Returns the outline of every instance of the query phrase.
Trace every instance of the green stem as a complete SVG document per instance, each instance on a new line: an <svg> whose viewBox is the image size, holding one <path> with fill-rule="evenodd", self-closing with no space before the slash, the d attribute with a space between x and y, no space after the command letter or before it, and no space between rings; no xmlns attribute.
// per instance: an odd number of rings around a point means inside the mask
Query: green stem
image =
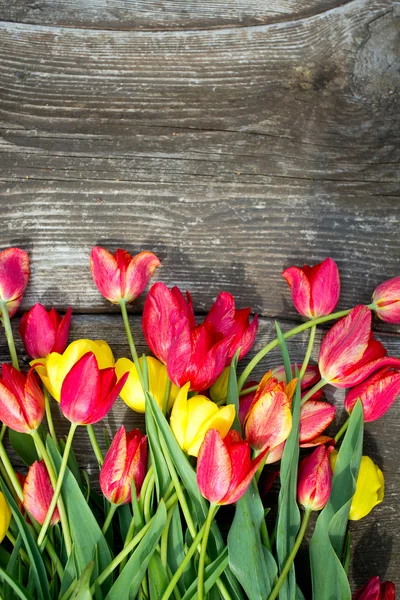
<svg viewBox="0 0 400 600"><path fill-rule="evenodd" d="M211 503L209 509L205 523L205 527L202 540L199 562L198 571L198 600L204 600L204 579L205 559L207 548L208 539L213 519L219 507L218 505Z"/></svg>
<svg viewBox="0 0 400 600"><path fill-rule="evenodd" d="M9 316L7 309L6 301L0 301L0 306L1 318L4 328L12 364L15 369L19 370L19 364L15 346L14 339Z"/></svg>
<svg viewBox="0 0 400 600"><path fill-rule="evenodd" d="M328 382L323 379L322 379L314 385L304 396L301 400L301 405L305 404L314 394L328 383Z"/></svg>
<svg viewBox="0 0 400 600"><path fill-rule="evenodd" d="M149 484L153 476L154 472L153 466L151 464L150 467L149 467L141 488L139 501L139 505L142 515L144 511L144 503L146 495L146 491Z"/></svg>
<svg viewBox="0 0 400 600"><path fill-rule="evenodd" d="M163 406L163 412L164 416L166 415L168 410L168 406L171 388L171 381L168 376L167 379L165 390Z"/></svg>
<svg viewBox="0 0 400 600"><path fill-rule="evenodd" d="M121 311L126 333L127 338L133 360L136 367L137 373L141 384L144 391L145 391L145 385L142 372L140 365L139 358L136 349L130 326L126 305L126 301L121 298L120 303Z"/></svg>
<svg viewBox="0 0 400 600"><path fill-rule="evenodd" d="M303 518L300 529L291 552L290 553L278 579L268 599L269 600L275 600L279 593L280 589L286 578L289 572L290 568L299 549L307 528L307 527L311 513L311 509L306 509Z"/></svg>
<svg viewBox="0 0 400 600"><path fill-rule="evenodd" d="M37 449L43 457L50 479L53 489L56 490L57 484L57 477L49 455L45 446L37 430L35 430L31 434ZM67 515L63 499L62 499L61 495L57 503L64 537L67 555L68 557L72 550L72 543Z"/></svg>
<svg viewBox="0 0 400 600"><path fill-rule="evenodd" d="M348 427L350 419L350 417L348 417L344 424L342 426L334 437L335 443L337 443L344 434L346 431Z"/></svg>
<svg viewBox="0 0 400 600"><path fill-rule="evenodd" d="M92 447L93 450L97 460L100 469L104 461L104 458L100 447L93 427L90 423L89 425L86 425L86 427Z"/></svg>
<svg viewBox="0 0 400 600"><path fill-rule="evenodd" d="M346 316L350 312L351 308L347 310L339 311L326 316L316 318L301 324L283 334L284 339L290 338L314 326L336 319ZM238 381L238 385L239 393L242 389L244 384L253 370L262 359L268 353L279 345L279 341L276 337L257 353L245 368Z"/></svg>
<svg viewBox="0 0 400 600"><path fill-rule="evenodd" d="M243 389L240 391L239 396L243 396L249 393L251 393L257 390L259 386L259 384L256 384L256 385Z"/></svg>
<svg viewBox="0 0 400 600"><path fill-rule="evenodd" d="M316 331L316 327L317 326L313 325L310 330L310 334L307 348L303 363L300 371L299 376L300 381L301 381L305 373L311 357L312 350L314 345Z"/></svg>
<svg viewBox="0 0 400 600"><path fill-rule="evenodd" d="M0 446L0 458L2 462L10 480L15 491L20 501L23 502L23 494L21 486L9 459L6 451L1 441Z"/></svg>
<svg viewBox="0 0 400 600"><path fill-rule="evenodd" d="M50 403L49 394L47 388L43 385L43 391L45 402L46 417L50 435L58 451L60 450L55 430L52 416Z"/></svg>
<svg viewBox="0 0 400 600"><path fill-rule="evenodd" d="M152 518L151 511L151 504L153 492L155 484L155 479L154 475L153 475L149 482L149 483L146 489L146 493L144 501L143 509L145 522L147 522Z"/></svg>
<svg viewBox="0 0 400 600"><path fill-rule="evenodd" d="M67 466L68 459L72 444L73 439L77 426L78 425L72 422L70 428L66 442L59 473L52 500L37 541L39 547L43 542L53 514L54 510L59 498L63 481ZM67 544L67 538L66 540L66 546Z"/></svg>
<svg viewBox="0 0 400 600"><path fill-rule="evenodd" d="M119 505L115 504L111 504L108 512L102 529L102 532L104 535L107 531L112 521L114 515Z"/></svg>
<svg viewBox="0 0 400 600"><path fill-rule="evenodd" d="M3 439L6 431L7 430L7 426L3 423L1 427L0 436L0 441L1 443Z"/></svg>

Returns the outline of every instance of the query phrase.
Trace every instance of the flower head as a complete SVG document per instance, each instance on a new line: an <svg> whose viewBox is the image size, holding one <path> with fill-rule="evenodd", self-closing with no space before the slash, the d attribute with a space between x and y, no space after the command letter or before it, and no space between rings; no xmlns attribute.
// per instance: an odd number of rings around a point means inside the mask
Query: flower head
<svg viewBox="0 0 400 600"><path fill-rule="evenodd" d="M369 422L377 420L387 412L400 393L400 371L387 367L378 371L361 383L349 390L345 400L345 408L350 414L359 398L362 402L364 414L364 421Z"/></svg>
<svg viewBox="0 0 400 600"><path fill-rule="evenodd" d="M49 475L46 467L43 461L36 461L30 467L23 488L23 505L27 512L31 514L39 524L43 525L52 500L54 491L52 487ZM60 519L57 507L52 515L51 522L52 525L56 524Z"/></svg>
<svg viewBox="0 0 400 600"><path fill-rule="evenodd" d="M298 478L298 499L300 504L306 509L317 511L321 510L327 504L331 492L332 480L332 472L329 459L329 454L331 450L324 446L320 446L315 449L311 455L304 458L300 464Z"/></svg>
<svg viewBox="0 0 400 600"><path fill-rule="evenodd" d="M27 352L33 359L44 358L53 352L62 353L65 351L67 345L72 313L72 308L68 309L64 317L61 317L53 308L47 312L43 305L38 303L33 306L30 310L23 315L20 322L19 331Z"/></svg>
<svg viewBox="0 0 400 600"><path fill-rule="evenodd" d="M389 581L381 583L379 576L375 576L370 579L368 583L357 590L353 596L353 600L395 600L396 595L395 590L395 585Z"/></svg>
<svg viewBox="0 0 400 600"><path fill-rule="evenodd" d="M19 371L9 364L2 364L2 375L0 378L0 419L6 425L17 432L24 433L30 433L38 428L43 418L45 411L45 401L36 376L34 370L31 368L27 375Z"/></svg>
<svg viewBox="0 0 400 600"><path fill-rule="evenodd" d="M0 252L0 301L6 303L7 312L11 318L14 315L21 303L23 294L28 282L30 273L29 264L29 259L27 253L18 248L9 248ZM1 315L1 307L0 309L0 317Z"/></svg>
<svg viewBox="0 0 400 600"><path fill-rule="evenodd" d="M372 301L375 305L375 310L378 317L384 321L391 323L400 324L400 276L395 277L384 282L377 287L373 294Z"/></svg>

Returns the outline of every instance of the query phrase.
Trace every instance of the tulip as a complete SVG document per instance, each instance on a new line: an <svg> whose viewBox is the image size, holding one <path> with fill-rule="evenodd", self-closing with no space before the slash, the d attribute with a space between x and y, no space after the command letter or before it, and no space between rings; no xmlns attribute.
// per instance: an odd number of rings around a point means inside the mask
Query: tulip
<svg viewBox="0 0 400 600"><path fill-rule="evenodd" d="M226 338L220 333L215 331L215 327L210 323L205 322L200 325L196 326L190 294L187 292L187 301L179 289L175 287L170 290L162 283L157 283L152 286L146 299L143 314L143 329L146 340L151 350L167 367L168 374L172 382L180 388L190 381L190 389L194 391L200 391L208 388L216 381L226 364L231 345L235 337L234 333Z"/></svg>
<svg viewBox="0 0 400 600"><path fill-rule="evenodd" d="M84 355L91 351L96 357L99 368L103 369L114 366L114 358L111 350L108 344L102 340L98 341L94 341L86 339L81 339L73 342L69 345L63 354L56 352L50 354L39 362L35 360L31 362L50 394L59 402L60 398L62 384L67 374L76 362Z"/></svg>
<svg viewBox="0 0 400 600"><path fill-rule="evenodd" d="M91 270L93 279L100 293L111 302L117 304L122 300L128 303L133 301L142 293L154 271L160 264L159 260L152 252L142 252L132 257L126 250L118 249L114 255L99 246L97 246L92 249L90 261Z"/></svg>
<svg viewBox="0 0 400 600"><path fill-rule="evenodd" d="M372 300L377 316L384 321L391 323L400 324L400 275L384 282L377 287L373 295Z"/></svg>
<svg viewBox="0 0 400 600"><path fill-rule="evenodd" d="M212 503L220 505L235 503L245 493L255 473L264 460L267 450L260 453L254 460L250 460L250 447L235 430L231 430L224 439L218 431L211 429L206 433L198 455L197 468L197 481L201 494Z"/></svg>
<svg viewBox="0 0 400 600"><path fill-rule="evenodd" d="M197 456L201 445L207 432L211 429L217 430L223 439L228 433L233 423L235 416L235 409L233 405L227 405L220 408L212 401L204 396L198 395L192 397L188 399L189 384L180 389L172 409L170 420L170 426L181 448L188 454L193 456Z"/></svg>
<svg viewBox="0 0 400 600"><path fill-rule="evenodd" d="M395 600L396 595L395 590L395 585L389 581L381 583L379 576L375 576L370 579L368 583L357 590L353 596L353 600Z"/></svg>
<svg viewBox="0 0 400 600"><path fill-rule="evenodd" d="M291 401L296 385L297 380L292 380L287 386L283 383L272 377L272 373L270 370L264 377L259 386L249 410L244 420L245 436L250 446L257 451L261 451L267 448L270 452L286 440L289 435L292 426Z"/></svg>
<svg viewBox="0 0 400 600"><path fill-rule="evenodd" d="M138 429L133 430L127 433L124 426L121 426L114 438L104 460L100 474L100 485L102 492L109 502L117 505L129 503L132 499L131 488L132 481L134 483L138 498L146 472L147 460L147 436L143 435Z"/></svg>
<svg viewBox="0 0 400 600"><path fill-rule="evenodd" d="M30 433L36 430L39 426L43 418L45 411L45 402L44 397L37 380L34 370L30 369L27 376L8 364L2 364L2 377L0 377L0 420L11 429L21 433Z"/></svg>
<svg viewBox="0 0 400 600"><path fill-rule="evenodd" d="M11 318L15 314L22 300L23 293L28 282L30 273L29 264L29 259L27 253L18 248L9 248L0 252L0 317L2 313L1 303L5 303L8 314Z"/></svg>
<svg viewBox="0 0 400 600"><path fill-rule="evenodd" d="M63 353L67 346L69 330L71 321L72 310L70 307L63 318L53 308L47 312L43 305L38 303L31 308L21 319L19 329L20 334L27 352L33 359L44 358L52 352Z"/></svg>
<svg viewBox="0 0 400 600"><path fill-rule="evenodd" d="M297 311L302 315L309 318L314 318L324 316L332 313L338 302L340 294L340 280L338 268L335 262L332 258L327 258L323 262L311 267L304 265L302 269L298 267L291 267L285 270L282 274L291 288L292 300Z"/></svg>
<svg viewBox="0 0 400 600"><path fill-rule="evenodd" d="M304 391L310 388L316 384L320 379L320 375L319 371L318 366L314 365L308 365L302 378L301 383L301 390ZM272 368L272 375L280 382L286 380L285 368L282 364L281 366ZM292 364L291 367L292 376L294 379L296 370L296 365Z"/></svg>
<svg viewBox="0 0 400 600"><path fill-rule="evenodd" d="M11 520L12 513L3 493L0 491L0 543L2 542L8 531Z"/></svg>
<svg viewBox="0 0 400 600"><path fill-rule="evenodd" d="M115 371L118 379L124 374L128 372L129 376L120 394L125 403L134 410L141 413L145 413L145 397L136 367L132 361L126 358L120 358L115 365ZM149 390L161 409L163 409L168 377L166 366L156 359L152 357L146 357L148 373ZM178 389L173 383L170 389L167 409L171 408L178 392ZM141 357L138 362L142 365Z"/></svg>
<svg viewBox="0 0 400 600"><path fill-rule="evenodd" d="M23 488L23 505L26 511L29 512L40 525L44 523L54 492L47 469L43 461L36 461L30 467ZM60 519L57 507L53 513L51 520L52 525L56 524Z"/></svg>
<svg viewBox="0 0 400 600"><path fill-rule="evenodd" d="M365 306L361 305L352 309L348 315L336 323L325 336L322 343L319 356L319 367L322 379L327 383L339 388L345 388L354 386L361 382L379 368L387 366L400 367L400 360L392 357L386 357L386 351L380 342L374 340L371 330L371 311Z"/></svg>
<svg viewBox="0 0 400 600"><path fill-rule="evenodd" d="M322 510L328 501L331 492L332 478L332 470L330 465L329 456L331 450L323 446L319 446L311 455L304 458L300 464L298 478L298 499L300 504L306 509L314 511Z"/></svg>
<svg viewBox="0 0 400 600"><path fill-rule="evenodd" d="M84 425L93 424L103 419L112 407L127 379L128 373L121 377L118 382L114 367L100 369L94 353L88 352L75 363L64 379L61 390L60 407L65 417L74 424Z"/></svg>
<svg viewBox="0 0 400 600"><path fill-rule="evenodd" d="M345 401L345 408L350 414L359 398L362 402L364 414L364 421L369 422L377 420L385 414L394 402L400 393L400 372L389 367L378 371L370 377L353 388L348 392Z"/></svg>

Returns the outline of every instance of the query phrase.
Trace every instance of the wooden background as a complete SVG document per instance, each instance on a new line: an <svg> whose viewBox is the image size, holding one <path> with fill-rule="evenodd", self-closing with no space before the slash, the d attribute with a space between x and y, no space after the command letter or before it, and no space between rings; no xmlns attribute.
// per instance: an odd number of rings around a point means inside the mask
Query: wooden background
<svg viewBox="0 0 400 600"><path fill-rule="evenodd" d="M342 279L341 308L368 301L377 283L399 274L400 38L400 3L383 0L205 0L194 4L181 0L0 0L0 199L1 205L0 249L15 244L29 251L33 274L21 309L39 301L64 311L71 304L75 311L71 337L107 338L118 356L129 354L120 317L99 294L90 279L89 256L91 246L98 243L113 251L120 246L134 252L151 249L163 260L155 278L192 290L197 314L204 314L221 288L233 292L240 307L249 305L262 316L257 348L272 337L274 317L287 329L299 320L281 276L282 269L290 265L317 262L330 255L339 263ZM356 588L374 573L399 583L400 553L400 467L399 462L400 408L397 403L381 421L367 425L365 449L385 471L386 499L369 517L352 526L354 556L351 581ZM400 356L400 328L374 323L389 351ZM121 401L108 421L112 433L123 418L128 425L138 422ZM132 324L141 345L140 315L143 299L132 306ZM294 358L300 360L306 338L301 338L290 346ZM0 359L7 360L4 335L0 339ZM82 431L76 446L84 450L89 446ZM277 353L258 372L279 361ZM340 420L343 396L336 392Z"/></svg>

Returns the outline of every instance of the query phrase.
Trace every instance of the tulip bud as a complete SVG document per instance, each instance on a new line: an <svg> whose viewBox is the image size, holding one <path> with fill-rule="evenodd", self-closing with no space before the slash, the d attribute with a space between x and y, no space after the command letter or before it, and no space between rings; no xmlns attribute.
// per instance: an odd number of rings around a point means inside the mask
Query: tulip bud
<svg viewBox="0 0 400 600"><path fill-rule="evenodd" d="M40 525L43 525L52 500L54 491L52 487L49 475L45 465L43 461L36 461L30 466L23 488L23 505L27 512L31 514ZM52 515L51 524L55 525L60 519L57 507Z"/></svg>
<svg viewBox="0 0 400 600"><path fill-rule="evenodd" d="M90 261L91 270L93 279L100 293L111 302L117 304L122 300L128 303L133 301L142 293L154 271L160 264L159 260L152 252L142 252L132 257L126 250L118 249L114 255L102 248L97 246L92 249Z"/></svg>
<svg viewBox="0 0 400 600"><path fill-rule="evenodd" d="M371 330L371 312L366 306L360 305L351 310L348 315L336 323L325 336L322 342L318 361L321 377L328 383L339 388L351 387L361 382L379 368L390 366L400 368L400 360L392 357L386 357L386 352L381 343L374 339Z"/></svg>
<svg viewBox="0 0 400 600"><path fill-rule="evenodd" d="M221 505L234 503L245 493L255 473L265 457L267 450L263 451L254 460L250 460L250 447L235 430L230 430L224 440L218 431L211 429L206 433L198 455L197 468L197 480L200 491L210 502Z"/></svg>
<svg viewBox="0 0 400 600"><path fill-rule="evenodd" d="M345 408L350 414L359 398L362 402L364 414L364 421L369 422L377 420L387 412L400 393L400 372L389 367L378 371L370 377L353 388L348 392L345 401Z"/></svg>
<svg viewBox="0 0 400 600"><path fill-rule="evenodd" d="M11 429L21 433L30 433L38 428L44 416L45 410L45 404L44 397L37 380L34 370L30 369L27 376L8 364L2 364L2 377L0 377L0 420Z"/></svg>
<svg viewBox="0 0 400 600"><path fill-rule="evenodd" d="M113 504L124 504L130 502L132 498L131 491L131 485L133 481L139 498L139 495L146 472L147 462L147 437L141 433L138 429L133 430L127 433L124 426L121 426L114 438L104 460L100 474L100 487L105 497Z"/></svg>
<svg viewBox="0 0 400 600"><path fill-rule="evenodd" d="M323 262L311 267L304 265L302 269L298 267L291 267L285 270L282 274L291 289L293 303L297 311L302 315L309 318L314 318L331 314L338 303L340 292L340 280L338 268L332 258L327 258Z"/></svg>
<svg viewBox="0 0 400 600"><path fill-rule="evenodd" d="M226 399L228 390L229 375L230 371L230 366L225 367L221 374L216 381L210 388L209 393L210 391L210 396L213 401L217 403L221 403Z"/></svg>
<svg viewBox="0 0 400 600"><path fill-rule="evenodd" d="M329 456L330 450L323 446L318 446L311 455L304 458L300 464L298 478L298 499L300 504L306 509L314 511L318 511L324 508L330 497L332 482L332 472L329 460Z"/></svg>
<svg viewBox="0 0 400 600"><path fill-rule="evenodd" d="M60 400L61 388L66 375L84 354L91 352L95 355L99 368L103 369L114 366L114 358L111 349L107 343L101 340L97 341L86 339L82 339L72 342L62 355L57 352L53 352L39 362L35 360L30 363L35 369L49 392L58 403Z"/></svg>
<svg viewBox="0 0 400 600"><path fill-rule="evenodd" d="M5 303L9 316L12 317L16 312L22 300L23 293L28 282L30 273L29 264L29 259L27 253L17 248L8 248L0 253L0 301ZM0 306L0 318L2 312Z"/></svg>
<svg viewBox="0 0 400 600"><path fill-rule="evenodd" d="M396 595L395 590L395 585L389 581L381 583L379 576L375 576L370 579L368 583L357 590L353 596L351 600L395 600Z"/></svg>
<svg viewBox="0 0 400 600"><path fill-rule="evenodd" d="M53 352L63 353L67 346L69 330L71 321L72 310L70 307L63 318L52 308L48 313L42 304L36 304L26 313L22 317L20 322L19 331L28 355L34 359L43 358Z"/></svg>
<svg viewBox="0 0 400 600"><path fill-rule="evenodd" d="M65 417L73 423L82 425L93 424L103 419L112 407L127 379L128 373L122 376L118 382L114 367L100 369L94 353L88 352L73 366L64 379L61 390L60 407Z"/></svg>
<svg viewBox="0 0 400 600"><path fill-rule="evenodd" d="M181 448L188 454L193 456L197 456L201 445L207 432L211 429L217 430L223 439L227 435L233 423L235 416L235 409L233 405L224 406L219 408L216 404L204 396L198 395L192 397L188 400L189 383L179 390L179 391L172 409L170 420L170 426Z"/></svg>
<svg viewBox="0 0 400 600"><path fill-rule="evenodd" d="M4 538L8 531L11 520L12 513L3 493L0 491L0 544Z"/></svg>
<svg viewBox="0 0 400 600"><path fill-rule="evenodd" d="M115 371L118 379L126 373L130 374L120 394L125 403L134 410L141 413L145 413L145 397L141 383L137 372L136 367L132 361L126 358L120 358L115 365ZM168 378L166 366L156 359L152 357L146 357L148 374L149 390L152 395L161 409L163 408ZM178 392L178 388L173 384L171 384L167 409L170 409L174 402ZM139 362L142 367L142 358L140 358Z"/></svg>
<svg viewBox="0 0 400 600"><path fill-rule="evenodd" d="M391 323L398 324L400 323L400 276L398 276L380 284L373 293L372 301L375 306L375 310L378 317L384 321Z"/></svg>

